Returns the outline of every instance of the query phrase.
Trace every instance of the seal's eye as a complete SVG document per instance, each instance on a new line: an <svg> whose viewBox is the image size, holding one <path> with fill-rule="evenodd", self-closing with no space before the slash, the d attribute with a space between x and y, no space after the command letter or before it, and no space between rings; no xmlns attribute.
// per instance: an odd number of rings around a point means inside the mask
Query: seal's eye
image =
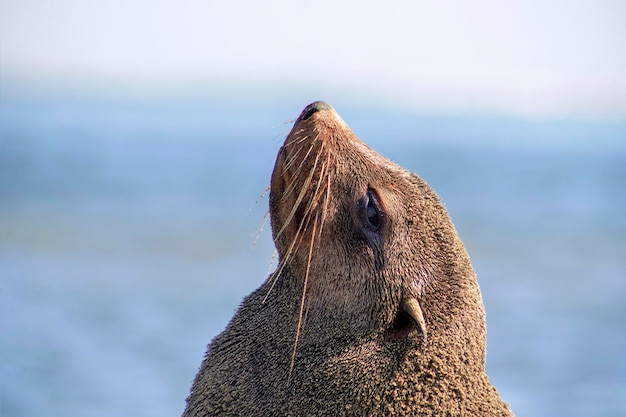
<svg viewBox="0 0 626 417"><path fill-rule="evenodd" d="M369 229L373 231L378 231L382 225L382 212L376 196L375 192L369 189L365 195L359 203L361 211L361 215L365 226Z"/></svg>
<svg viewBox="0 0 626 417"><path fill-rule="evenodd" d="M389 226L385 226L387 218L379 199L378 195L375 190L368 189L366 193L362 196L358 202L359 222L359 226L366 243L370 248L374 257L374 263L377 270L381 270L384 266L384 242L382 230Z"/></svg>
<svg viewBox="0 0 626 417"><path fill-rule="evenodd" d="M368 191L367 195L368 199L366 210L366 217L369 225L376 229L379 227L380 221L380 216L378 210L372 197L370 192Z"/></svg>

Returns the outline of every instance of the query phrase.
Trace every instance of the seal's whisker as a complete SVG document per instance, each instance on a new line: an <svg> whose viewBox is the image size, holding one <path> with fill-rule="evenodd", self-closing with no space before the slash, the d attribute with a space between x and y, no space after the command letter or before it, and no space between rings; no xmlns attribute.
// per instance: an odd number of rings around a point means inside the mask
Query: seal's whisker
<svg viewBox="0 0 626 417"><path fill-rule="evenodd" d="M271 189L271 185L267 185L267 186L264 190L257 198L255 202L255 204L257 204L261 201L260 200L264 198Z"/></svg>
<svg viewBox="0 0 626 417"><path fill-rule="evenodd" d="M290 245L285 254L285 256L280 259L279 264L274 274L272 283L267 293L262 301L262 304L265 304L284 268L289 262L293 256L296 250L295 249L303 240L311 218L312 216L308 215L303 219L307 221L302 221L299 226Z"/></svg>
<svg viewBox="0 0 626 417"><path fill-rule="evenodd" d="M306 322L308 316L309 304L306 300L307 291L310 286L309 281L313 250L317 238L321 238L325 218L328 205L328 198L330 191L330 170L327 169L331 157L329 152L325 148L322 141L318 156L326 153L326 161L322 162L320 169L319 180L310 203L307 207L305 216L310 219L315 206L320 207L320 200L324 199L321 213L318 209L315 213L315 217L312 230L305 276L299 313L298 322L291 360L288 379L289 384L295 363L295 357L300 334ZM320 193L321 185L326 182L326 189ZM313 169L313 173L318 162L316 159ZM322 181L326 177L327 181Z"/></svg>
<svg viewBox="0 0 626 417"><path fill-rule="evenodd" d="M313 165L311 174L316 171L318 163L325 150L324 142L319 140L319 133L312 141L311 146L308 151L303 162L307 159L315 144L319 142L320 147L317 153L316 159ZM310 201L311 203L307 206L307 210L312 207L316 205L319 199L318 191L321 183L319 180L315 191L312 195ZM324 177L326 164L323 161L320 169L320 173L318 176L320 179ZM290 185L292 185L297 181L295 181ZM288 191L291 192L293 188L292 189ZM299 174L300 169L297 173Z"/></svg>
<svg viewBox="0 0 626 417"><path fill-rule="evenodd" d="M300 128L300 129L296 131L291 133L292 138L293 137L296 137L300 135L302 133L306 131L306 129L304 128ZM298 139L299 142L295 141L292 141L284 144L283 146L288 147L301 142L300 140L301 138Z"/></svg>
<svg viewBox="0 0 626 417"><path fill-rule="evenodd" d="M302 159L299 167L293 176L297 178L298 175L302 166L306 161L313 150L316 143L320 142L322 148L323 146L323 141L319 141L319 133L312 140L309 135L305 135L301 137L296 140L293 140L291 144L303 145L306 141L310 140L310 146L306 154ZM288 167L296 160L299 153L303 148L303 146L299 146L298 150L294 154L290 161L284 167Z"/></svg>
<svg viewBox="0 0 626 417"><path fill-rule="evenodd" d="M326 152L326 163L322 165L319 176L320 180L318 184L318 190L316 190L316 194L325 177L326 177L326 188L324 193L324 191L315 198L323 201L323 205L318 204L316 200L316 204L323 207L319 224L320 224L317 236L313 233L312 240L316 238L322 240L322 233L328 209L328 205L330 197L331 177L332 170L328 169L331 165L331 154L330 150L325 149L323 142L320 149L320 153ZM302 323L302 327L305 326L308 315L309 307L310 303L307 303ZM316 218L317 220L317 213Z"/></svg>
<svg viewBox="0 0 626 417"><path fill-rule="evenodd" d="M315 190L312 194L312 198L309 200L309 204L305 208L303 216L309 216L312 211L319 205L319 201L321 197L320 189L323 182L320 179L317 183ZM326 163L322 161L320 168L318 177L323 178L327 170ZM314 169L315 172L315 166Z"/></svg>
<svg viewBox="0 0 626 417"><path fill-rule="evenodd" d="M289 129L285 129L280 125L274 125L273 124L272 129L281 129L281 133L276 134L272 137L271 141L282 140L287 136L290 130ZM284 122L286 123L282 123L282 125L290 123L288 122Z"/></svg>
<svg viewBox="0 0 626 417"><path fill-rule="evenodd" d="M298 158L299 154L304 147L304 142L311 138L307 135L302 138L297 145L300 145L286 164L284 169L291 166L294 162L300 158ZM310 143L308 150L304 157L302 157L300 161L300 165L298 167L295 172L298 173L301 169L305 162L306 162L314 147L315 142L313 139Z"/></svg>
<svg viewBox="0 0 626 417"><path fill-rule="evenodd" d="M311 218L311 214L314 209L318 204L318 201L320 197L320 193L319 192L322 181L318 181L315 190L312 194L312 196L304 208L302 216L303 220L306 219L306 222L302 221L302 223L306 223L305 226L304 231L306 231ZM317 171L317 166L320 161L319 154L318 155L311 170L309 178L315 175ZM320 168L320 172L319 177L322 178L325 174L326 170L326 166L324 162L322 162ZM308 189L308 184L302 188L301 193L305 194Z"/></svg>
<svg viewBox="0 0 626 417"><path fill-rule="evenodd" d="M300 243L303 239L311 218L312 202L305 207L303 216L303 220L300 224L292 241L285 255L280 261L273 278L272 284L262 303L265 303L273 289L282 271L291 259L293 254L295 251L296 243ZM275 238L282 234L286 228L288 224L292 221L295 211L299 206L303 198L316 171L317 166L320 160L319 158L321 154L319 152L307 179L305 181L294 207L282 227L277 234ZM326 169L323 162L322 164L320 177L323 178L323 174ZM320 180L317 185L314 195L315 197L317 195L321 182ZM296 182L295 180L292 184Z"/></svg>
<svg viewBox="0 0 626 417"><path fill-rule="evenodd" d="M319 189L319 185L323 182L323 177L327 176L327 182L326 190L316 197L316 199L323 199L323 208L321 213L320 224L317 235L316 237L314 233L311 237L313 241L317 236L321 241L324 223L326 218L329 199L330 194L331 176L331 171L327 168L330 161L330 156L328 153L327 158L327 164L322 164L320 172L320 180L318 186L318 190L316 190L316 194ZM306 324L307 319L309 310L309 303L307 303L302 322L302 328L304 328ZM320 206L320 205L317 201L315 205ZM319 213L319 210L316 215L316 220ZM321 149L320 151L325 150Z"/></svg>
<svg viewBox="0 0 626 417"><path fill-rule="evenodd" d="M312 237L309 249L308 258L305 275L301 300L298 321L293 349L292 353L290 366L287 384L289 384L291 379L292 372L294 367L296 351L299 338L301 330L302 320L304 311L310 268L313 251L314 244L314 240ZM315 232L317 224L319 213L318 212L314 221L313 224L312 236L315 236Z"/></svg>
<svg viewBox="0 0 626 417"><path fill-rule="evenodd" d="M294 236L294 238L291 243L285 254L285 256L280 259L279 264L274 274L272 284L261 304L265 304L284 268L288 264L292 257L294 252L294 248L296 244L301 242L304 235L303 231L306 227L303 221L300 225Z"/></svg>
<svg viewBox="0 0 626 417"><path fill-rule="evenodd" d="M271 275L272 267L275 262L278 255L278 250L276 249L274 249L268 268L266 275L267 276L269 277Z"/></svg>
<svg viewBox="0 0 626 417"><path fill-rule="evenodd" d="M293 135L293 138L297 138L298 139L293 139L290 143L286 144L286 146L290 146L299 145L306 141L309 137L309 135L299 136L302 133L307 131L304 128L299 130Z"/></svg>
<svg viewBox="0 0 626 417"><path fill-rule="evenodd" d="M258 224L256 229L255 232L255 238L253 242L253 247L257 247L256 246L260 237L261 236L265 226L270 217L270 212L271 211L267 210L263 217L262 221Z"/></svg>
<svg viewBox="0 0 626 417"><path fill-rule="evenodd" d="M297 230L293 240L284 257L281 258L278 266L272 277L273 278L272 283L267 293L262 301L264 305L275 286L284 268L289 262L293 254L293 249L297 241L298 243L298 238L302 239L300 235L304 224L303 222Z"/></svg>
<svg viewBox="0 0 626 417"><path fill-rule="evenodd" d="M310 184L312 180L315 173L315 169L319 160L320 154L318 153L310 173L303 184L299 194L289 214L284 223L279 231L276 235L276 237L281 236L284 231L293 219L293 218L303 199L307 193Z"/></svg>
<svg viewBox="0 0 626 417"><path fill-rule="evenodd" d="M311 219L311 216L306 216L304 220L300 224L298 229L284 257L280 261L271 286L263 300L261 304L264 304L269 296L277 281L286 265L290 262L300 245L303 241Z"/></svg>
<svg viewBox="0 0 626 417"><path fill-rule="evenodd" d="M323 225L326 217L328 208L328 204L330 200L331 178L332 174L330 168L328 171L327 177L326 192L324 198L324 205L322 213L322 225ZM331 150L327 150L327 166L330 167L332 166L331 162L332 154ZM321 228L320 229L320 237L321 235ZM319 176L322 178L324 176Z"/></svg>
<svg viewBox="0 0 626 417"><path fill-rule="evenodd" d="M284 192L281 201L285 201L287 197L289 197L297 185L298 181L297 180L308 157L313 149L314 145L312 143L306 154L302 159L299 166L294 173L292 181Z"/></svg>
<svg viewBox="0 0 626 417"><path fill-rule="evenodd" d="M293 163L297 160L299 155L303 148L303 146L299 146L299 147L295 149L293 153L284 165L283 170L286 170L290 168Z"/></svg>

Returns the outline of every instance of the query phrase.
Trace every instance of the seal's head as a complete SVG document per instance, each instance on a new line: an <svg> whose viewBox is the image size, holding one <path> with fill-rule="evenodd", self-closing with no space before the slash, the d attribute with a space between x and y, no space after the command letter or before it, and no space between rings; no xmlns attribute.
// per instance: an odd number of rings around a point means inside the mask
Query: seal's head
<svg viewBox="0 0 626 417"><path fill-rule="evenodd" d="M273 236L280 257L277 269L261 287L245 298L226 330L213 340L187 400L186 416L231 415L300 415L304 413L322 416L355 415L492 415L507 416L511 413L485 375L485 319L479 290L468 256L438 197L420 178L382 157L361 142L328 104L319 101L305 107L279 151L271 180L270 208Z"/></svg>
<svg viewBox="0 0 626 417"><path fill-rule="evenodd" d="M280 261L274 279L291 279L302 289L302 305L307 317L307 326L332 319L336 326L323 332L328 337L366 337L427 342L429 334L437 336L444 332L455 338L468 339L468 343L481 343L484 338L483 311L476 280L464 249L438 197L419 177L382 157L360 141L330 105L320 101L306 107L297 120L279 152L271 180L270 207L273 234Z"/></svg>

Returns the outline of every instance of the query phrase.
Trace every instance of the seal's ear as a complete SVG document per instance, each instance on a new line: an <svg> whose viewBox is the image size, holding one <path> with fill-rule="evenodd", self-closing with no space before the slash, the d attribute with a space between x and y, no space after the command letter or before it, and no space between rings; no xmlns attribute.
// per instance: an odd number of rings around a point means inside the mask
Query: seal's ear
<svg viewBox="0 0 626 417"><path fill-rule="evenodd" d="M413 297L405 298L402 303L402 310L410 316L413 322L421 336L422 341L425 342L427 338L427 334L425 322L423 314L421 308L417 299Z"/></svg>

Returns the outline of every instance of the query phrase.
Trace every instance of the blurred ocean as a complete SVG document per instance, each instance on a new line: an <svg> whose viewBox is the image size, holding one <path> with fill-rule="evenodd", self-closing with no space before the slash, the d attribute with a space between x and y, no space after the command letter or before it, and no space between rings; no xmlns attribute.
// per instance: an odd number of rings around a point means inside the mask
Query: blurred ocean
<svg viewBox="0 0 626 417"><path fill-rule="evenodd" d="M242 297L260 285L267 275L273 251L269 225L259 234L267 208L265 192L278 148L305 103L295 100L172 100L43 98L4 99L0 108L0 416L174 416L182 414L185 398L209 341L224 328ZM418 116L362 104L330 102L358 135L378 152L422 176L441 195L470 254L479 278L488 317L488 372L493 383L519 416L626 416L626 122L534 121L482 116Z"/></svg>

